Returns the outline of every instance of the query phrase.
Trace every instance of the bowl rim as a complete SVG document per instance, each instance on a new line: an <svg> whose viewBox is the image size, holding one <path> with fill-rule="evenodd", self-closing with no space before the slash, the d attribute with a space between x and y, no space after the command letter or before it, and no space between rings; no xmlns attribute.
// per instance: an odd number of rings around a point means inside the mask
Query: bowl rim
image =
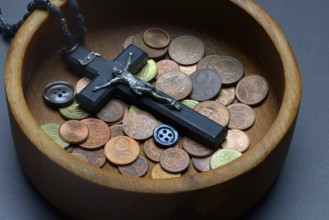
<svg viewBox="0 0 329 220"><path fill-rule="evenodd" d="M22 68L24 61L28 56L26 52L29 44L33 36L45 21L48 17L48 13L44 11L38 11L32 14L18 32L10 47L5 67L5 86L8 105L13 117L19 125L24 134L38 150L54 163L73 174L93 183L114 189L135 192L146 193L165 194L192 191L206 188L229 181L251 170L260 164L275 148L283 139L285 135L293 125L296 118L301 98L301 80L299 70L295 58L287 41L279 27L267 13L259 6L251 0L230 0L230 2L246 12L263 28L273 43L280 56L283 68L285 82L289 81L295 83L285 83L285 90L282 103L277 115L273 123L265 135L250 149L244 154L248 154L248 157L242 157L220 168L196 175L170 179L161 179L135 178L113 173L110 176L107 171L92 166L72 157L59 147L43 132L38 123L31 113L24 97L23 88L23 73ZM53 2L60 7L64 5L63 1Z"/></svg>

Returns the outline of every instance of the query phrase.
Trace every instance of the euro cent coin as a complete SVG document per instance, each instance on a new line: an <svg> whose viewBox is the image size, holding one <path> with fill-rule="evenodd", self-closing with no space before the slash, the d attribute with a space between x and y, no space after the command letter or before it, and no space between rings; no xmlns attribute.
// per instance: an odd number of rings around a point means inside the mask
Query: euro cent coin
<svg viewBox="0 0 329 220"><path fill-rule="evenodd" d="M162 153L160 157L160 164L163 169L169 172L174 173L179 173L187 169L189 165L189 156L184 150L177 148L169 148Z"/></svg>
<svg viewBox="0 0 329 220"><path fill-rule="evenodd" d="M245 104L250 105L254 105L258 104L264 100L268 93L269 87L268 89L268 84L265 78L259 75L250 75L240 80L236 87L236 94L239 101Z"/></svg>
<svg viewBox="0 0 329 220"><path fill-rule="evenodd" d="M218 102L214 101L204 101L206 102L201 102L200 104L196 106L194 110L198 112L208 118L225 127L226 126L227 126L230 120L230 113L228 109L222 104Z"/></svg>
<svg viewBox="0 0 329 220"><path fill-rule="evenodd" d="M73 144L79 144L83 142L88 138L89 134L89 130L87 126L83 123L77 120L70 120L65 122L60 126L59 133L62 139L67 142Z"/></svg>
<svg viewBox="0 0 329 220"><path fill-rule="evenodd" d="M108 140L109 140L110 136L110 131L108 125L104 122L98 119L94 118L89 118L81 121L83 123L88 126L89 131L89 135L87 140L79 145L81 148L88 149L98 149L105 145Z"/></svg>
<svg viewBox="0 0 329 220"><path fill-rule="evenodd" d="M160 28L157 28L154 27L150 28L145 31L144 30L143 38L144 42L149 46L156 49L160 49L168 46L170 41L170 37L168 33L164 30Z"/></svg>

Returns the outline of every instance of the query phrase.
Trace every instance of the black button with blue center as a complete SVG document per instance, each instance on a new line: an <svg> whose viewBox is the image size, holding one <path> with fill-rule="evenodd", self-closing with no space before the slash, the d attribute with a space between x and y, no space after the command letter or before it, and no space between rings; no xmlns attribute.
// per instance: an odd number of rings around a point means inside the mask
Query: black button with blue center
<svg viewBox="0 0 329 220"><path fill-rule="evenodd" d="M70 84L66 82L62 81L56 81L47 85L44 90L44 99L47 104L52 107L59 108L67 107L73 103L74 99L76 93L74 87Z"/></svg>
<svg viewBox="0 0 329 220"><path fill-rule="evenodd" d="M177 143L179 135L176 129L168 125L164 124L163 124L156 127L153 132L153 138L156 145L162 148L169 148L175 146L176 142Z"/></svg>

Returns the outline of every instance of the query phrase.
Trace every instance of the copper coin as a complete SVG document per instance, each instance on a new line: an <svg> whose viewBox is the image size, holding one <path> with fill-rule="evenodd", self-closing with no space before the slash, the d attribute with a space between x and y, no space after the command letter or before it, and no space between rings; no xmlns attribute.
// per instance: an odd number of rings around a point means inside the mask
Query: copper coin
<svg viewBox="0 0 329 220"><path fill-rule="evenodd" d="M146 159L143 156L139 155L137 159L132 163L128 165L122 166L118 166L119 172L124 175L134 177L141 177L145 175L147 173L148 169L148 163Z"/></svg>
<svg viewBox="0 0 329 220"><path fill-rule="evenodd" d="M219 57L211 59L209 63L208 64L207 68L212 69L219 73L222 79L222 84L227 85L233 84L239 81L242 77L244 73L244 70L243 66L239 60L238 60L233 57L227 56L219 56Z"/></svg>
<svg viewBox="0 0 329 220"><path fill-rule="evenodd" d="M88 126L89 131L89 135L87 140L79 145L81 148L88 149L96 149L101 147L104 146L109 139L110 137L110 131L107 124L104 122L98 119L94 118L89 118L81 121L83 123Z"/></svg>
<svg viewBox="0 0 329 220"><path fill-rule="evenodd" d="M204 101L206 102L202 102L196 106L194 110L205 116L210 119L223 126L227 126L230 120L230 113L226 107L222 104L218 102L214 101Z"/></svg>
<svg viewBox="0 0 329 220"><path fill-rule="evenodd" d="M160 164L163 169L169 172L176 173L182 172L182 171L186 170L189 164L189 156L184 150L177 148L170 148L168 149L167 149L161 154L160 159Z"/></svg>
<svg viewBox="0 0 329 220"><path fill-rule="evenodd" d="M210 56L206 56L199 61L197 65L197 69L207 69L208 67L208 65L211 60L219 58L219 55L208 55Z"/></svg>
<svg viewBox="0 0 329 220"><path fill-rule="evenodd" d="M97 114L97 117L103 121L109 123L113 123L118 121L123 118L123 117L125 113L125 108L124 104L120 101L115 99L111 99Z"/></svg>
<svg viewBox="0 0 329 220"><path fill-rule="evenodd" d="M175 62L171 60L162 60L158 62L157 63L157 70L158 68L156 79L157 79L163 74L168 72L172 72L179 71L180 69L179 65Z"/></svg>
<svg viewBox="0 0 329 220"><path fill-rule="evenodd" d="M160 49L168 46L170 41L170 37L168 33L164 30L159 28L154 28L154 27L146 30L143 35L144 42L149 46L156 49Z"/></svg>
<svg viewBox="0 0 329 220"><path fill-rule="evenodd" d="M198 158L192 157L192 163L195 168L199 171L202 172L206 172L210 170L210 162L211 156L204 158Z"/></svg>
<svg viewBox="0 0 329 220"><path fill-rule="evenodd" d="M219 95L214 99L217 101L221 103L226 106L232 103L235 99L235 88L233 87L226 87L224 88L222 87L219 93Z"/></svg>
<svg viewBox="0 0 329 220"><path fill-rule="evenodd" d="M106 144L104 150L106 158L112 163L118 165L126 165L131 163L136 160L140 152L140 148L137 142L133 139L129 137L125 136L118 136L109 140Z"/></svg>
<svg viewBox="0 0 329 220"><path fill-rule="evenodd" d="M190 98L198 101L205 101L214 98L219 93L221 86L221 79L219 75L220 74L218 74L212 70L208 69L201 69L196 71L190 76L193 86L193 90L190 96Z"/></svg>
<svg viewBox="0 0 329 220"><path fill-rule="evenodd" d="M156 164L158 165L154 166L151 172L151 178L154 179L158 179L175 178L180 177L181 175L180 173L174 174L173 173L169 173L161 168L160 164Z"/></svg>
<svg viewBox="0 0 329 220"><path fill-rule="evenodd" d="M159 49L154 49L146 45L143 39L143 36L144 32L141 32L136 35L135 36L133 40L133 44L144 51L148 54L149 58L158 58L162 57L166 54L168 50L167 48Z"/></svg>
<svg viewBox="0 0 329 220"><path fill-rule="evenodd" d="M88 161L89 164L99 168L103 166L105 164L106 160L105 154L104 153L104 149L92 150L85 150L78 147L75 147L72 152L80 154L86 157Z"/></svg>
<svg viewBox="0 0 329 220"><path fill-rule="evenodd" d="M222 148L227 148L234 149L240 152L243 152L247 150L249 146L250 142L248 135L244 132L240 130L234 129L233 130L229 130L225 141L221 144Z"/></svg>
<svg viewBox="0 0 329 220"><path fill-rule="evenodd" d="M81 161L85 161L84 162L88 163L88 159L83 155L78 153L70 153L71 155L81 160Z"/></svg>
<svg viewBox="0 0 329 220"><path fill-rule="evenodd" d="M133 40L135 36L133 35L131 36L130 36L127 38L126 39L123 44L123 49L125 49L131 44L133 44Z"/></svg>
<svg viewBox="0 0 329 220"><path fill-rule="evenodd" d="M191 65L196 63L201 60L201 59L204 55L205 51L205 46L203 42L199 39L193 36L185 35L184 35L174 39L170 44L169 47L169 51L168 51L171 58L178 63L184 65Z"/></svg>
<svg viewBox="0 0 329 220"><path fill-rule="evenodd" d="M179 71L184 73L188 75L190 75L196 71L197 67L197 65L186 66L182 66L181 64L180 69Z"/></svg>
<svg viewBox="0 0 329 220"><path fill-rule="evenodd" d="M83 123L77 120L68 120L70 121L66 121L60 126L59 131L60 137L66 142L73 144L78 144L83 142L87 140L89 134L89 130L87 126Z"/></svg>
<svg viewBox="0 0 329 220"><path fill-rule="evenodd" d="M186 152L192 156L197 157L204 157L209 155L214 152L213 151L205 146L204 146L197 142L185 136L182 141L183 148Z"/></svg>
<svg viewBox="0 0 329 220"><path fill-rule="evenodd" d="M158 124L157 123L156 119L150 114L146 112L142 111L134 113L132 113L128 114L127 117L124 118L123 123L123 129L125 133L126 134L131 137L137 140L144 140L152 136L153 135L153 131Z"/></svg>
<svg viewBox="0 0 329 220"><path fill-rule="evenodd" d="M264 100L268 93L268 84L265 78L259 75L250 75L240 80L236 88L236 94L239 101L245 104L250 105L254 105L259 103L263 101Z"/></svg>
<svg viewBox="0 0 329 220"><path fill-rule="evenodd" d="M147 157L151 160L155 162L159 162L160 161L160 157L164 149L161 148L157 146L154 142L153 138L150 139L146 141L145 142L143 146L144 152Z"/></svg>
<svg viewBox="0 0 329 220"><path fill-rule="evenodd" d="M256 115L253 109L247 105L238 103L236 104L232 104L227 107L230 113L231 119L230 117L230 121L228 125L229 128L234 129L244 130L250 127L254 124L256 117Z"/></svg>
<svg viewBox="0 0 329 220"><path fill-rule="evenodd" d="M118 124L116 125L110 126L111 134L111 138L118 136L125 136L123 129L123 128L122 124Z"/></svg>
<svg viewBox="0 0 329 220"><path fill-rule="evenodd" d="M75 87L76 91L76 93L80 93L91 81L88 77L84 77L82 78L77 82Z"/></svg>
<svg viewBox="0 0 329 220"><path fill-rule="evenodd" d="M156 84L156 88L170 96L177 100L180 100L186 98L192 91L192 82L189 76L188 75L178 71L174 72L169 72L164 74L157 80Z"/></svg>

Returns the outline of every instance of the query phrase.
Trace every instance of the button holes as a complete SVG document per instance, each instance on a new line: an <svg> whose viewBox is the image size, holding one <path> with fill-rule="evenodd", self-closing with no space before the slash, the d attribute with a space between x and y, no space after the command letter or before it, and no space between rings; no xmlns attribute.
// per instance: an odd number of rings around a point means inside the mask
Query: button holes
<svg viewBox="0 0 329 220"><path fill-rule="evenodd" d="M162 138L165 136L162 134L160 134L159 137Z"/></svg>
<svg viewBox="0 0 329 220"><path fill-rule="evenodd" d="M166 134L167 132L166 128L165 130L164 128L163 133Z"/></svg>
<svg viewBox="0 0 329 220"><path fill-rule="evenodd" d="M67 93L67 91L63 90L62 92L63 94Z"/></svg>
<svg viewBox="0 0 329 220"><path fill-rule="evenodd" d="M163 140L168 141L169 141L169 137L168 139L167 137Z"/></svg>
<svg viewBox="0 0 329 220"><path fill-rule="evenodd" d="M171 133L169 133L168 136L171 137L174 135Z"/></svg>
<svg viewBox="0 0 329 220"><path fill-rule="evenodd" d="M63 95L62 94L58 94L58 97L62 97Z"/></svg>

